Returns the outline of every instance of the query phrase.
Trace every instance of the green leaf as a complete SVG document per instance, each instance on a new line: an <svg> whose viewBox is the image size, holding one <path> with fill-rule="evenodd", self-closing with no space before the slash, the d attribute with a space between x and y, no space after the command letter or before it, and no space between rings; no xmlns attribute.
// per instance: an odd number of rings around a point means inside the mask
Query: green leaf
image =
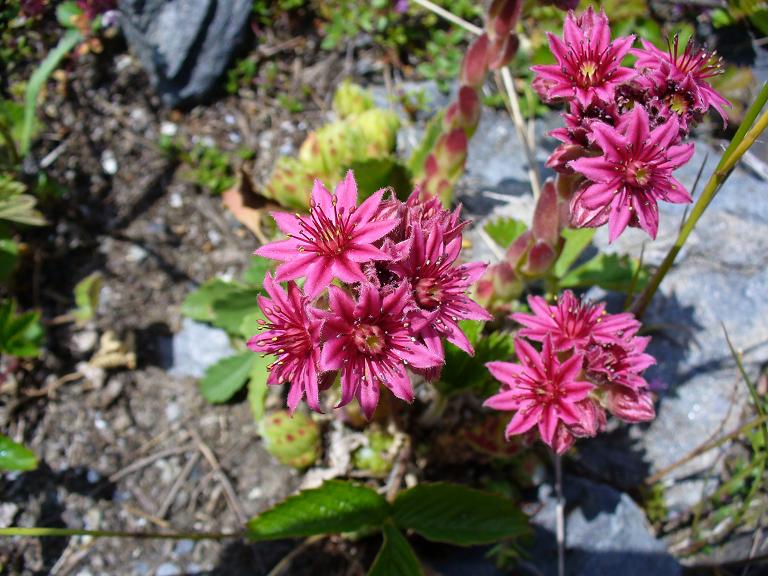
<svg viewBox="0 0 768 576"><path fill-rule="evenodd" d="M455 484L443 483L422 484L400 493L394 503L394 520L400 528L413 530L429 540L459 545L469 545L488 544L507 538L520 536L528 532L528 519L512 501L504 497Z"/></svg>
<svg viewBox="0 0 768 576"><path fill-rule="evenodd" d="M390 514L390 507L383 497L370 488L352 483L334 480L325 482L320 488L303 491L250 520L247 527L247 536L253 540L268 540L357 531L366 528L373 528L381 526Z"/></svg>
<svg viewBox="0 0 768 576"><path fill-rule="evenodd" d="M18 257L18 252L19 248L17 243L10 239L0 239L0 281L5 281L9 279L15 269Z"/></svg>
<svg viewBox="0 0 768 576"><path fill-rule="evenodd" d="M267 272L273 270L275 262L271 260L258 256L251 256L250 264L243 274L242 278L243 282L254 288L262 289L263 281Z"/></svg>
<svg viewBox="0 0 768 576"><path fill-rule="evenodd" d="M252 336L255 332L242 333L246 316L259 313L257 298L261 292L257 289L238 287L236 291L231 291L226 298L218 298L213 303L213 318L210 322L215 326L223 329L232 335L246 337ZM245 327L250 330L250 326Z"/></svg>
<svg viewBox="0 0 768 576"><path fill-rule="evenodd" d="M75 1L67 1L58 5L56 9L56 16L58 21L63 27L72 29L76 28L76 19L84 13L79 7Z"/></svg>
<svg viewBox="0 0 768 576"><path fill-rule="evenodd" d="M27 448L13 441L4 435L0 434L0 471L28 471L36 469L38 464L36 456Z"/></svg>
<svg viewBox="0 0 768 576"><path fill-rule="evenodd" d="M264 414L266 397L268 389L267 384L267 380L269 373L267 366L275 359L270 357L263 357L258 354L254 354L256 357L250 372L248 384L248 399L254 421L259 422L262 418Z"/></svg>
<svg viewBox="0 0 768 576"><path fill-rule="evenodd" d="M34 357L39 354L44 335L44 331L40 322L39 312L27 312L19 315L15 314L15 303L11 300L6 300L0 307L0 350L12 356L23 357Z"/></svg>
<svg viewBox="0 0 768 576"><path fill-rule="evenodd" d="M73 29L67 31L54 49L50 51L44 60L31 76L26 89L24 104L24 119L20 145L21 156L25 156L29 150L33 130L35 122L35 113L37 102L37 98L44 84L62 60L83 38L79 31Z"/></svg>
<svg viewBox="0 0 768 576"><path fill-rule="evenodd" d="M419 576L423 574L420 564L412 548L401 532L395 527L389 524L385 524L383 530L384 541L369 571L367 576Z"/></svg>
<svg viewBox="0 0 768 576"><path fill-rule="evenodd" d="M526 224L518 220L507 217L502 217L488 223L484 227L485 232L502 248L506 248L523 233L527 230Z"/></svg>
<svg viewBox="0 0 768 576"><path fill-rule="evenodd" d="M579 229L571 228L566 228L562 231L561 235L565 240L561 254L556 263L553 272L556 277L560 278L564 276L579 257L589 245L595 233L596 229L592 228L583 228Z"/></svg>
<svg viewBox="0 0 768 576"><path fill-rule="evenodd" d="M597 285L606 290L626 293L633 289L633 279L637 273L637 279L634 286L634 290L640 290L647 284L650 275L645 267L638 271L639 262L626 255L608 254L599 254L584 264L570 271L559 283L560 288L579 288Z"/></svg>
<svg viewBox="0 0 768 576"><path fill-rule="evenodd" d="M352 162L347 168L353 170L358 184L358 188L361 192L361 201L380 189L390 187L395 190L396 196L401 200L405 200L412 191L412 179L407 167L392 157L384 157Z"/></svg>
<svg viewBox="0 0 768 576"><path fill-rule="evenodd" d="M245 385L250 375L255 363L259 358L258 354L251 351L247 351L222 359L208 368L200 382L200 389L203 396L211 403L221 403L227 401Z"/></svg>
<svg viewBox="0 0 768 576"><path fill-rule="evenodd" d="M505 332L494 332L486 336L480 336L483 326L483 322L473 322L463 321L459 324L475 349L475 356L470 356L462 350L450 343L445 343L445 365L441 373L440 379L436 384L437 389L445 396L452 396L470 390L482 396L486 396L491 392L490 387L494 381L484 363L497 360L507 360L514 351L514 341L511 335Z"/></svg>
<svg viewBox="0 0 768 576"><path fill-rule="evenodd" d="M36 200L33 196L26 194L21 194L8 197L0 198L0 220L34 226L46 225L46 222L42 215L35 209L36 204Z"/></svg>
<svg viewBox="0 0 768 576"><path fill-rule="evenodd" d="M206 282L196 290L187 295L181 307L181 311L183 315L198 321L207 322L211 322L215 318L213 305L216 300L226 298L231 294L237 291L238 287L232 283L223 280L218 278L214 278Z"/></svg>
<svg viewBox="0 0 768 576"><path fill-rule="evenodd" d="M102 277L100 273L94 272L76 284L74 292L76 307L72 314L78 322L83 323L91 320L94 316L98 308L102 284Z"/></svg>
<svg viewBox="0 0 768 576"><path fill-rule="evenodd" d="M257 334L262 326L259 321L264 321L265 317L261 310L257 308L253 313L246 315L243 319L238 332L245 338L249 338Z"/></svg>

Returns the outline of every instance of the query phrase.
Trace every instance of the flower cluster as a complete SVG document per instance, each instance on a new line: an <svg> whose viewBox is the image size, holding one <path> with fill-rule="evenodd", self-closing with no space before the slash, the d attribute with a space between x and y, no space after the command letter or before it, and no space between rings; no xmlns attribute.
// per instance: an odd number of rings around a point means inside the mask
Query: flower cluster
<svg viewBox="0 0 768 576"><path fill-rule="evenodd" d="M510 317L523 326L516 341L516 353L520 363L492 362L486 364L490 371L502 384L500 392L487 400L485 405L498 410L515 411L506 431L507 436L526 433L537 425L542 440L558 453L562 453L572 446L576 438L594 436L605 427L607 410L620 419L629 422L649 421L655 417L652 395L642 372L656 362L645 350L651 338L637 336L640 324L631 313L607 314L603 305L578 300L570 291L565 291L555 305L550 305L541 297L533 296L528 299L533 314L517 313ZM541 352L534 348L530 341L541 343Z"/></svg>
<svg viewBox="0 0 768 576"><path fill-rule="evenodd" d="M443 337L472 355L472 346L457 324L462 319L488 320L491 316L465 294L473 282L484 272L485 263L458 264L464 224L459 217L460 208L451 213L443 209L438 199L415 191L405 203L393 198L384 200L384 190L377 191L358 206L356 182L351 171L331 194L319 181L315 181L309 215L272 213L277 225L288 238L260 247L255 254L280 261L273 278L268 274L263 285L269 296L258 299L265 318L262 331L249 340L250 349L277 356L270 366L269 384L291 383L287 402L292 412L304 397L311 409L320 410L319 392L330 386L340 374L342 406L357 398L367 419L374 414L383 385L397 397L408 402L415 398L408 369L430 379L436 377L444 362ZM294 281L304 277L303 291ZM278 283L288 281L287 291Z"/></svg>
<svg viewBox="0 0 768 576"><path fill-rule="evenodd" d="M557 187L570 197L571 223L579 227L596 227L608 223L611 242L629 226L642 228L655 239L658 228L658 202L687 203L692 201L689 193L671 173L691 159L694 144L683 142L692 127L713 106L725 120L724 107L730 104L712 88L707 80L722 72L721 62L714 54L689 42L682 50L676 36L665 53L644 40L641 48L632 48L634 36L612 38L605 12L596 13L591 7L579 17L570 12L565 21L562 38L549 34L549 44L558 64L534 66L536 91L548 102L569 101L569 111L563 115L565 126L550 133L562 143L549 158L548 163L570 185ZM634 68L623 66L622 62L629 53L637 57Z"/></svg>

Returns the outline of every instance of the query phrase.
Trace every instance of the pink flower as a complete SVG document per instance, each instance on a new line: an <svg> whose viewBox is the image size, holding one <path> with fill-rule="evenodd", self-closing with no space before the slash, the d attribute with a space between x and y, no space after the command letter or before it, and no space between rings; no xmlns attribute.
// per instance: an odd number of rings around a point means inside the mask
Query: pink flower
<svg viewBox="0 0 768 576"><path fill-rule="evenodd" d="M266 330L252 337L248 342L248 346L252 351L275 355L278 359L269 366L268 384L277 385L287 382L291 384L287 400L289 409L292 413L305 395L307 403L313 410L320 411L319 401L318 368L320 357L319 347L321 323L318 310L308 306L308 300L301 292L294 282L289 282L287 294L267 272L264 279L263 285L271 299L259 295L258 302L267 322L262 321Z"/></svg>
<svg viewBox="0 0 768 576"><path fill-rule="evenodd" d="M431 352L412 333L405 315L405 307L410 301L408 283L403 283L386 295L370 283L363 283L360 289L360 296L357 303L343 290L335 286L329 288L331 311L326 313L323 331L324 343L319 364L323 370L340 370L342 394L339 406L346 405L356 396L367 420L373 416L379 399L380 385L386 386L397 397L410 403L413 399L413 390L406 370L407 366L424 369L440 365L443 359Z"/></svg>
<svg viewBox="0 0 768 576"><path fill-rule="evenodd" d="M492 316L466 295L470 286L481 277L487 265L479 262L456 266L455 262L459 255L461 247L461 236L457 237L445 244L442 225L434 221L426 235L418 223L413 225L412 240L406 242L411 245L405 258L389 265L389 269L400 278L408 281L417 312L412 318L413 330L418 331L432 351L442 357L443 353L442 336L472 356L474 351L469 341L458 326L458 321L463 319L482 320L491 320Z"/></svg>
<svg viewBox="0 0 768 576"><path fill-rule="evenodd" d="M603 11L598 14L590 7L577 19L571 11L565 20L562 40L552 34L548 34L550 47L558 64L533 66L531 69L538 75L533 85L545 100L566 99L575 98L582 106L588 106L596 99L605 102L612 102L616 87L632 78L636 74L632 69L621 66L621 61L629 51L634 40L634 36L617 38L611 43L608 19Z"/></svg>
<svg viewBox="0 0 768 576"><path fill-rule="evenodd" d="M552 344L551 339L547 337L544 341L541 354L523 339L516 339L516 352L521 364L502 362L491 362L486 364L493 376L504 384L501 391L487 400L484 405L497 410L516 411L506 429L506 437L524 433L537 425L543 442L561 453L571 445L561 438L556 439L557 425L576 425L585 420L584 411L580 404L590 393L594 385L581 379L583 357L577 353L561 363Z"/></svg>
<svg viewBox="0 0 768 576"><path fill-rule="evenodd" d="M670 109L681 117L681 122L694 112L705 113L711 107L715 107L725 122L727 118L723 106L731 106L730 102L721 96L709 83L709 79L723 73L722 58L716 58L715 52L708 52L702 48L697 48L692 40L688 41L683 51L679 51L679 38L676 34L667 52L658 49L650 42L642 40L643 49L633 49L631 53L638 57L636 68L644 72L638 79L643 87L648 89L667 103Z"/></svg>
<svg viewBox="0 0 768 576"><path fill-rule="evenodd" d="M373 221L384 191L378 191L357 207L357 187L353 174L350 170L345 179L337 187L333 195L317 180L312 191L312 204L309 217L278 212L272 214L281 231L290 237L286 240L276 241L259 248L255 253L264 257L284 261L276 270L276 279L280 282L306 276L304 291L309 298L313 299L336 278L348 283L365 282L366 278L359 264L377 260L388 260L389 256L373 245L397 225L398 219Z"/></svg>
<svg viewBox="0 0 768 576"><path fill-rule="evenodd" d="M609 241L613 241L629 226L640 227L655 239L658 228L658 200L674 203L689 203L693 200L685 187L672 176L672 171L686 163L693 156L693 144L675 145L679 137L679 122L675 116L650 132L648 114L642 106L635 106L631 111L623 115L615 128L603 123L593 123L591 137L602 150L603 156L580 158L571 162L570 167L592 181L574 195L571 201L571 219L577 227L595 227L609 222Z"/></svg>
<svg viewBox="0 0 768 576"><path fill-rule="evenodd" d="M649 337L630 336L624 339L608 343L599 343L592 341L583 349L586 361L586 372L588 379L598 385L611 386L618 385L628 389L637 391L648 389L648 382L641 376L645 370L656 363L655 359L644 351L650 341Z"/></svg>
<svg viewBox="0 0 768 576"><path fill-rule="evenodd" d="M556 304L551 306L541 296L529 296L528 302L533 314L519 313L513 314L509 317L525 327L519 331L519 335L541 343L549 337L556 352L576 348L580 350L592 342L599 344L609 344L625 340L634 336L641 325L630 313L606 314L604 303L594 304L579 299L568 289L560 295Z"/></svg>

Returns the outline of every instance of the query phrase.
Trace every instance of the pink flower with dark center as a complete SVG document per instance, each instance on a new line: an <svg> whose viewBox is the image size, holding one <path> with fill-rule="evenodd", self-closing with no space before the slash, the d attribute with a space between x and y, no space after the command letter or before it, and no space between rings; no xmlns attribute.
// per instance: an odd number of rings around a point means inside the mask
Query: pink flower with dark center
<svg viewBox="0 0 768 576"><path fill-rule="evenodd" d="M309 298L313 299L336 278L348 283L365 282L366 278L359 264L377 260L388 260L389 256L373 245L397 225L398 219L373 221L384 191L378 191L357 207L357 187L353 174L350 170L345 179L337 187L333 195L317 180L312 190L312 205L308 216L278 212L272 214L278 226L289 238L262 246L254 253L264 257L284 261L276 270L276 278L279 282L306 276L304 291Z"/></svg>
<svg viewBox="0 0 768 576"><path fill-rule="evenodd" d="M555 305L548 304L545 299L539 296L528 296L528 302L533 314L519 313L513 314L509 317L525 327L518 332L522 336L540 342L550 337L554 350L559 351L574 349L582 350L592 342L608 345L617 342L622 342L634 336L640 327L640 323L631 313L609 314L605 311L605 304L595 304L578 299L571 291L567 290L560 295Z"/></svg>
<svg viewBox="0 0 768 576"><path fill-rule="evenodd" d="M705 49L697 47L692 40L688 41L684 49L680 51L678 35L675 35L666 52L660 50L650 42L642 39L643 49L633 49L631 53L638 57L636 68L644 73L638 79L641 85L665 100L671 110L683 118L694 112L705 113L710 107L714 107L726 122L727 116L723 106L731 106L730 102L720 95L709 83L709 79L723 73L722 58L717 57L715 52L709 52Z"/></svg>
<svg viewBox="0 0 768 576"><path fill-rule="evenodd" d="M593 123L591 137L603 152L602 156L580 158L569 163L572 169L588 178L591 183L578 191L571 200L571 219L577 227L595 227L609 222L609 241L614 241L628 226L639 227L646 231L652 238L656 237L659 220L657 201L661 200L673 203L689 203L693 201L685 187L672 176L672 172L690 160L693 154L693 144L675 145L679 138L679 122L675 116L650 132L648 114L642 106L637 106L622 116L617 128L603 123Z"/></svg>
<svg viewBox="0 0 768 576"><path fill-rule="evenodd" d="M410 285L417 310L412 319L414 330L420 333L430 350L442 357L443 353L442 336L472 356L475 350L458 325L458 321L463 319L480 320L491 320L492 316L466 295L470 286L481 277L487 266L484 262L475 262L462 265L454 265L461 249L461 236L456 237L446 244L442 226L436 220L425 233L420 224L414 222L410 247L405 258L388 265L391 271Z"/></svg>
<svg viewBox="0 0 768 576"><path fill-rule="evenodd" d="M248 342L248 347L254 351L273 355L278 358L269 366L268 384L278 385L290 382L290 388L287 402L291 413L295 410L302 398L306 395L307 403L313 410L320 411L319 401L318 368L320 357L320 341L321 321L319 317L320 311L310 307L307 299L301 292L294 282L289 282L287 294L268 272L264 279L263 285L271 299L259 295L258 302L262 312L267 320L261 322L266 330L254 336Z"/></svg>
<svg viewBox="0 0 768 576"><path fill-rule="evenodd" d="M323 331L324 344L321 355L320 365L323 370L340 370L342 394L339 406L347 405L356 396L366 418L372 418L378 403L381 384L390 389L395 396L408 402L413 400L413 390L405 367L425 369L441 365L443 359L433 353L413 335L405 315L405 309L410 301L408 284L403 282L392 292L385 294L371 284L365 283L361 285L359 301L355 302L346 292L334 285L329 288L331 311L326 313Z"/></svg>
<svg viewBox="0 0 768 576"><path fill-rule="evenodd" d="M636 74L632 69L621 66L621 61L629 51L634 40L634 36L620 37L611 42L608 19L603 11L598 14L590 7L577 19L571 11L565 20L562 40L548 33L550 49L557 60L557 64L533 66L531 69L538 75L533 84L545 100L568 99L575 97L581 105L588 106L596 99L606 102L612 101L616 87L632 78Z"/></svg>
<svg viewBox="0 0 768 576"><path fill-rule="evenodd" d="M594 385L581 379L583 357L577 353L561 363L549 337L544 340L541 354L523 339L516 339L516 353L521 363L491 362L486 364L493 376L503 384L501 391L485 401L484 405L497 410L516 411L506 429L506 437L524 433L537 425L543 442L561 453L569 447L568 442L556 441L555 435L560 423L566 426L577 425L588 417L580 403L589 395Z"/></svg>

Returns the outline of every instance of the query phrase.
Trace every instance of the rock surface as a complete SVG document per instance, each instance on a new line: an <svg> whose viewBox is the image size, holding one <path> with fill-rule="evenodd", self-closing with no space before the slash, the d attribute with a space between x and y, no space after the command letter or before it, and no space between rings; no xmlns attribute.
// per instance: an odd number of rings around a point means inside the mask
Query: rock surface
<svg viewBox="0 0 768 576"><path fill-rule="evenodd" d="M181 330L172 337L172 356L169 360L168 372L173 376L188 376L200 378L208 367L220 360L235 353L228 336L225 331L200 322L185 318Z"/></svg>
<svg viewBox="0 0 768 576"><path fill-rule="evenodd" d="M226 68L243 35L250 15L252 2L248 0L120 0L121 26L129 45L149 74L153 84L165 103L172 106L201 99L209 93Z"/></svg>
<svg viewBox="0 0 768 576"><path fill-rule="evenodd" d="M595 483L576 477L565 476L564 481L567 510L572 510L566 517L566 559L567 573L571 576L588 576L620 574L624 576L676 576L681 574L681 568L674 558L668 554L664 543L653 536L648 526L644 513L630 497L607 486ZM539 488L539 499L545 507L533 519L537 530L535 547L531 555L537 559L536 567L543 576L555 575L557 571L557 548L555 536L555 503L551 485L545 484Z"/></svg>

